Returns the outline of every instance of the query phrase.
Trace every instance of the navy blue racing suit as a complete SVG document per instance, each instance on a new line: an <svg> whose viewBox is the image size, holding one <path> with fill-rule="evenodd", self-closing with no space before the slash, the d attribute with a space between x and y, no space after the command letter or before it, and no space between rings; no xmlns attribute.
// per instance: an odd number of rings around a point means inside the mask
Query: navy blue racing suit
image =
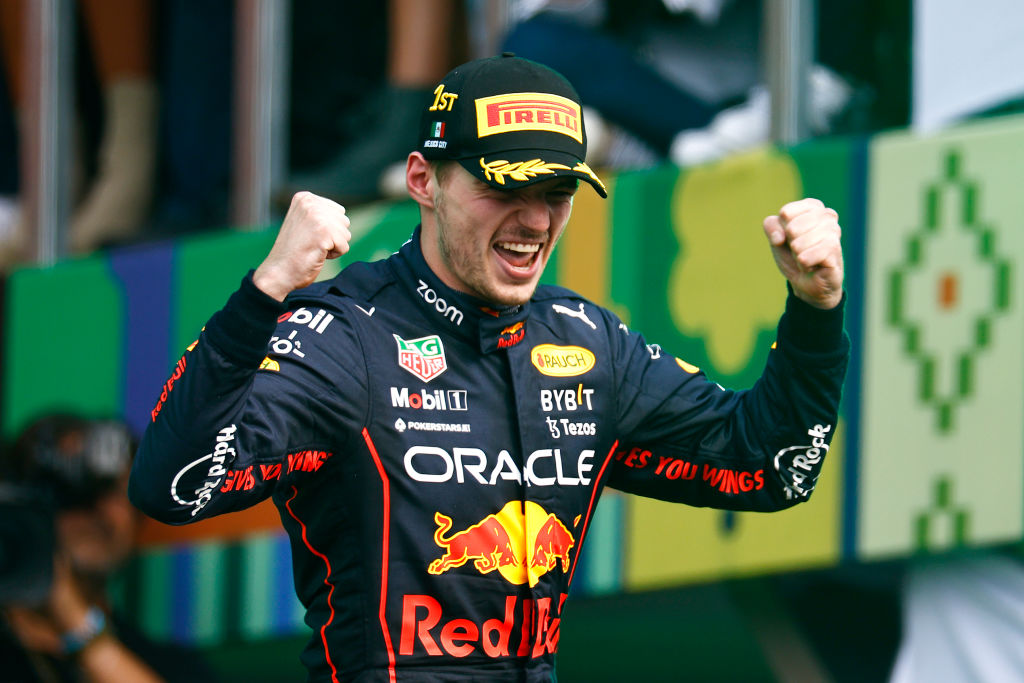
<svg viewBox="0 0 1024 683"><path fill-rule="evenodd" d="M295 587L314 633L301 657L313 681L552 680L562 609L600 493L605 486L667 500L739 510L777 510L807 500L834 432L850 342L843 331L842 306L823 312L790 297L763 375L750 390L731 392L624 326L614 314L562 287L541 286L527 305L499 310L449 289L438 280L422 259L418 230L401 250L383 262L351 264L336 278L293 293L283 305L257 290L249 275L183 356L159 395L135 462L129 492L134 504L158 520L177 525L240 509L272 496L292 545Z"/></svg>

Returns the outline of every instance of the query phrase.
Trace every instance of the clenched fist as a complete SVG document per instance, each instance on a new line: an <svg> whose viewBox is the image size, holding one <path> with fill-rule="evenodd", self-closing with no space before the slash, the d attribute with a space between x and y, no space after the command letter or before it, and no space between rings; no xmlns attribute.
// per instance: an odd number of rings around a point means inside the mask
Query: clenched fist
<svg viewBox="0 0 1024 683"><path fill-rule="evenodd" d="M253 279L255 285L264 292L279 301L283 301L290 292L309 285L315 281L327 259L336 258L348 252L351 238L349 227L350 223L343 206L323 197L307 192L299 192L294 195L275 242L269 254L255 271Z"/></svg>
<svg viewBox="0 0 1024 683"><path fill-rule="evenodd" d="M780 270L790 283L796 296L810 305L823 309L834 308L842 298L844 272L842 251L840 241L841 231L838 221L838 214L816 199L808 198L783 205L778 214L766 217L762 226L772 246L773 255Z"/></svg>

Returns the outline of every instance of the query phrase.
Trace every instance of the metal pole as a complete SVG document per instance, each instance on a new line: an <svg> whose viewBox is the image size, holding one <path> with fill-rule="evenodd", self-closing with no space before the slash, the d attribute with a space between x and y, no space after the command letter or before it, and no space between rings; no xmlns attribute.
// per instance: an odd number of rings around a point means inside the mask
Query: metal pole
<svg viewBox="0 0 1024 683"><path fill-rule="evenodd" d="M809 98L809 73L814 53L814 31L815 23L813 2L809 0L763 0L763 61L767 83L771 96L771 136L776 143L787 145L801 141L809 136L808 112Z"/></svg>
<svg viewBox="0 0 1024 683"><path fill-rule="evenodd" d="M471 0L466 3L471 31L470 58L488 57L497 54L502 40L512 23L512 9L508 0Z"/></svg>
<svg viewBox="0 0 1024 683"><path fill-rule="evenodd" d="M73 16L70 0L39 0L25 3L25 97L21 118L22 194L25 211L25 224L28 230L27 258L44 265L50 265L66 252L66 235L70 212L70 122L73 110L72 97L72 30Z"/></svg>
<svg viewBox="0 0 1024 683"><path fill-rule="evenodd" d="M237 0L235 20L235 41L234 160L232 219L236 226L251 229L261 228L269 225L271 192L282 182L285 173L287 142L286 132L287 70L290 42L288 38L288 4L282 0Z"/></svg>

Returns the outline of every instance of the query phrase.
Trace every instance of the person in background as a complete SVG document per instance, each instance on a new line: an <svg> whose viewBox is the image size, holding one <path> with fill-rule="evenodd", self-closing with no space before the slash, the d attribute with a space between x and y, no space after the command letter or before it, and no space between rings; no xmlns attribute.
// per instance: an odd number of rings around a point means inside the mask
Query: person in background
<svg viewBox="0 0 1024 683"><path fill-rule="evenodd" d="M588 123L602 121L603 136L592 135L591 165L605 168L645 167L668 161L683 166L705 163L770 142L770 95L762 81L761 52L762 14L760 0L635 0L629 4L595 0L519 0L513 4L513 23L503 44L504 49L548 65L564 73L576 86L583 100L601 116L588 116ZM808 76L809 123L814 136L831 132L852 99L853 89L843 76L820 59L833 56L825 44ZM833 11L824 15L831 29L841 18Z"/></svg>
<svg viewBox="0 0 1024 683"><path fill-rule="evenodd" d="M100 120L95 163L76 158L77 183L82 194L75 202L68 238L70 252L83 253L137 236L147 220L155 183L158 107L158 89L154 75L152 47L153 39L152 5L150 0L81 0L77 3L78 15L84 27L84 42L98 81ZM21 117L26 93L24 54L25 0L6 0L0 4L0 45L16 119ZM14 258L23 247L23 230L17 227L8 238ZM80 140L76 147L83 151L87 146ZM88 72L78 68L76 78ZM85 173L90 166L96 167L92 174Z"/></svg>
<svg viewBox="0 0 1024 683"><path fill-rule="evenodd" d="M120 683L163 681L193 682L214 680L201 658L179 647L152 642L112 607L108 582L134 553L140 517L126 497L126 486L136 439L121 421L85 419L72 414L54 413L38 418L19 435L5 461L4 480L40 499L51 499L54 540L52 551L52 579L42 601L23 595L3 595L0 618L0 680L21 682L80 681ZM0 538L5 545L13 543L10 533ZM17 549L0 547L11 557ZM38 538L25 538L26 543L40 543Z"/></svg>
<svg viewBox="0 0 1024 683"><path fill-rule="evenodd" d="M308 190L350 205L374 200L390 193L381 185L386 182L385 173L397 163L402 167L400 183L404 194L404 159L415 140L412 133L418 124L421 104L441 77L465 55L467 39L463 4L457 0L391 0L387 3L385 71L382 84L373 93L349 92L346 101L361 97L363 101L348 114L347 143L332 156L313 167L298 172L277 192L278 203L286 207L295 191ZM355 74L345 74L346 67L340 66L325 76L335 80L339 71L343 79L355 80ZM296 49L301 50L300 36L296 36ZM317 86L318 90L330 89L321 82ZM322 64L323 59L318 50L316 57ZM360 73L369 68L360 64ZM344 14L353 14L346 8Z"/></svg>

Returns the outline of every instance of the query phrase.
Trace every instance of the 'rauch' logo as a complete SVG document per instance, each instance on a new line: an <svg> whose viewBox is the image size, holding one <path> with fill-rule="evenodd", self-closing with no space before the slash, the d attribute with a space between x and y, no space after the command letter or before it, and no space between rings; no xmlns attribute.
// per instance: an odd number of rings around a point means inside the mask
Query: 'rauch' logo
<svg viewBox="0 0 1024 683"><path fill-rule="evenodd" d="M550 344L541 344L531 349L531 363L544 375L559 377L568 377L581 375L592 369L595 364L595 357L592 351L585 348L576 346L561 346Z"/></svg>
<svg viewBox="0 0 1024 683"><path fill-rule="evenodd" d="M405 340L398 336L393 334L398 346L398 363L402 367L425 382L429 382L447 369L443 346L439 336L435 335L413 340Z"/></svg>

